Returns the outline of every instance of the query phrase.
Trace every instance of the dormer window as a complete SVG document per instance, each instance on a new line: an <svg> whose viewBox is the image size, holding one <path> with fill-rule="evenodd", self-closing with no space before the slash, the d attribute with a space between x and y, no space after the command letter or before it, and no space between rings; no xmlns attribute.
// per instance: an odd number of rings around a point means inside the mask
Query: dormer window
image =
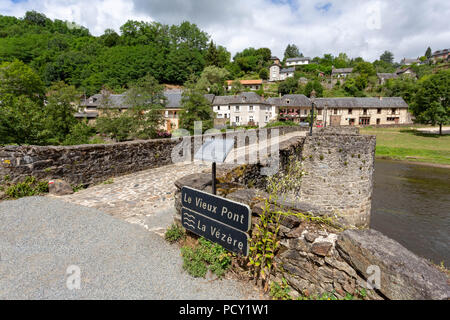
<svg viewBox="0 0 450 320"><path fill-rule="evenodd" d="M288 98L286 101L287 104L290 104L290 100Z"/></svg>

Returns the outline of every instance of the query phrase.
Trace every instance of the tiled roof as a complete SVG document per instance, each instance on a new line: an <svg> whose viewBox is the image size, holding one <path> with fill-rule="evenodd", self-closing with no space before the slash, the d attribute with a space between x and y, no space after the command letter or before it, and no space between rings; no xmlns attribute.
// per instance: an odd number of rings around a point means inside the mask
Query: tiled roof
<svg viewBox="0 0 450 320"><path fill-rule="evenodd" d="M315 105L319 108L325 108L323 107L332 108L394 108L392 107L401 108L408 108L408 104L400 97L393 97L373 98L356 98L350 97L348 98L319 98L315 99Z"/></svg>
<svg viewBox="0 0 450 320"><path fill-rule="evenodd" d="M332 74L351 73L353 72L353 68L339 68L337 69L332 69Z"/></svg>
<svg viewBox="0 0 450 320"><path fill-rule="evenodd" d="M295 67L290 67L292 68L285 68L280 71L280 73L282 73L295 72Z"/></svg>
<svg viewBox="0 0 450 320"><path fill-rule="evenodd" d="M288 95L284 95L283 97L279 98L269 98L267 101L269 104L280 107L311 107L312 103L311 102L305 95L299 94L290 94Z"/></svg>
<svg viewBox="0 0 450 320"><path fill-rule="evenodd" d="M257 94L253 92L244 92L238 95L226 96L216 96L214 99L213 104L216 105L238 104L267 104L267 102L262 97Z"/></svg>
<svg viewBox="0 0 450 320"><path fill-rule="evenodd" d="M262 84L262 80L260 79L256 80L239 80L242 85L260 85ZM237 80L226 80L227 84L230 85Z"/></svg>
<svg viewBox="0 0 450 320"><path fill-rule="evenodd" d="M309 61L312 59L308 57L297 57L295 58L290 58L286 59L286 62L290 62L303 61Z"/></svg>

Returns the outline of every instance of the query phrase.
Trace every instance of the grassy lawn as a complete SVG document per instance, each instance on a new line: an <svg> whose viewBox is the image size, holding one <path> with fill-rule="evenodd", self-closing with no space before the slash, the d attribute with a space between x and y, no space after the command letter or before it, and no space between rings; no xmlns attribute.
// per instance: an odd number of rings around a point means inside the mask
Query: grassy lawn
<svg viewBox="0 0 450 320"><path fill-rule="evenodd" d="M373 135L377 135L377 141L376 156L380 158L385 158L418 162L423 162L450 165L450 135L441 136L432 134L425 134L417 131L411 128L372 128L369 127L360 129L362 134Z"/></svg>

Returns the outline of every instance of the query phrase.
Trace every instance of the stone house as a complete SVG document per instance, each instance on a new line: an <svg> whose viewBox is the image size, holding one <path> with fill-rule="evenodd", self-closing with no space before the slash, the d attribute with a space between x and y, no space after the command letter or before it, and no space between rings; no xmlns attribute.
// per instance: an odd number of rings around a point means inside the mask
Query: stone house
<svg viewBox="0 0 450 320"><path fill-rule="evenodd" d="M417 74L415 73L411 67L406 67L408 68L401 68L396 71L397 76L405 76L413 78L417 78Z"/></svg>
<svg viewBox="0 0 450 320"><path fill-rule="evenodd" d="M380 97L376 98L317 98L314 102L317 109L317 124L325 126L356 126L379 125L387 125L412 124L411 116L408 110L408 105L401 97Z"/></svg>
<svg viewBox="0 0 450 320"><path fill-rule="evenodd" d="M387 80L392 79L396 79L398 78L398 74L396 73L377 73L377 75L379 82L380 85L383 85Z"/></svg>
<svg viewBox="0 0 450 320"><path fill-rule="evenodd" d="M273 64L270 68L270 72L269 81L272 82L279 81L283 81L287 79L287 78L294 77L295 71L295 67L286 68L282 68L281 66L277 64Z"/></svg>
<svg viewBox="0 0 450 320"><path fill-rule="evenodd" d="M214 113L215 111L217 119L229 119L229 123L234 126L253 125L263 127L272 120L274 114L270 105L265 99L253 92L245 92L238 95L230 96L216 96L213 101L212 106Z"/></svg>
<svg viewBox="0 0 450 320"><path fill-rule="evenodd" d="M444 61L450 61L450 49L446 49L442 50L439 50L434 52L431 57L432 61L435 63L441 60Z"/></svg>
<svg viewBox="0 0 450 320"><path fill-rule="evenodd" d="M298 57L294 58L290 58L286 59L285 65L289 67L296 66L307 65L311 62L311 58L307 57Z"/></svg>
<svg viewBox="0 0 450 320"><path fill-rule="evenodd" d="M274 119L277 115L279 120L284 121L292 121L297 123L304 122L308 116L310 112L312 104L310 100L305 96L301 94L289 94L282 97L276 98L270 98L266 101L271 105L274 112Z"/></svg>
<svg viewBox="0 0 450 320"><path fill-rule="evenodd" d="M105 114L106 108L114 109L120 112L124 112L130 108L126 101L126 94L111 94L108 96L101 94L96 94L82 101L78 111L75 115L76 118L81 119L87 119L91 123L95 123L96 118ZM182 96L182 90L176 89L171 90L167 90L163 93L166 98L166 102L164 110L162 111L163 115L163 123L160 129L170 132L179 128L179 114L182 108L181 104ZM205 95L209 102L212 101L210 95ZM109 100L104 100L106 96Z"/></svg>
<svg viewBox="0 0 450 320"><path fill-rule="evenodd" d="M419 64L422 62L418 59L413 59L407 58L403 58L400 62L401 65L404 65L409 66L415 64Z"/></svg>
<svg viewBox="0 0 450 320"><path fill-rule="evenodd" d="M353 72L353 68L337 68L337 69L333 67L332 70L332 77L339 78L345 78Z"/></svg>

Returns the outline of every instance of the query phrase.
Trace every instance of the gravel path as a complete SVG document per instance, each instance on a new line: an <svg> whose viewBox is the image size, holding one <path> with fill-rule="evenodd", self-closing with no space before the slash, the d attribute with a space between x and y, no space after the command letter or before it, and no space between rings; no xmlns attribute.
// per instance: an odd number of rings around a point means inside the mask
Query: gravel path
<svg viewBox="0 0 450 320"><path fill-rule="evenodd" d="M178 247L170 245L155 233L149 232L143 228L94 209L68 203L47 197L32 197L13 201L0 202L0 299L234 299L247 299L260 298L259 293L248 286L231 279L211 281L203 279L194 279L182 270L182 263ZM68 290L66 283L68 277L67 268L73 265L79 267L81 274L81 290Z"/></svg>

